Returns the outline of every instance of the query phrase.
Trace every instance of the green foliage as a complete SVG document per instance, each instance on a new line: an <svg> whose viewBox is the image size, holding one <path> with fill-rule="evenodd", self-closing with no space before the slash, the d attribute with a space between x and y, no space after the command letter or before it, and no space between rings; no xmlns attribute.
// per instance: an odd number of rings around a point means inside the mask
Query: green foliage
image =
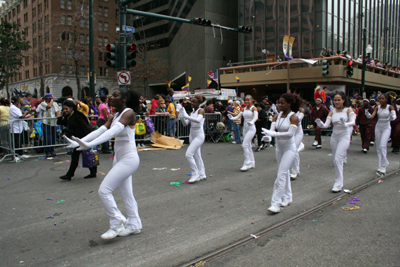
<svg viewBox="0 0 400 267"><path fill-rule="evenodd" d="M27 51L30 47L29 42L26 40L24 32L20 30L20 25L15 23L10 23L4 20L0 22L0 72L1 76L0 87L1 89L8 81L9 77L17 72L22 65L22 61L24 57L21 51Z"/></svg>

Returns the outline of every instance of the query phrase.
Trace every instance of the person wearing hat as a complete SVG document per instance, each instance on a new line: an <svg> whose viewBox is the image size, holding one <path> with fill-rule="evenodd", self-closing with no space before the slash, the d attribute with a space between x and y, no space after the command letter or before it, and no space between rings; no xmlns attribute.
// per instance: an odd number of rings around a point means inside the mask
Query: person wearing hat
<svg viewBox="0 0 400 267"><path fill-rule="evenodd" d="M358 115L356 119L356 124L357 126L358 124L362 142L362 151L363 153L367 153L369 149L370 145L373 140L373 133L375 128L376 120L371 120L366 117L365 112L366 111L367 111L372 114L374 110L370 105L369 100L364 98L363 102L363 106L358 109Z"/></svg>
<svg viewBox="0 0 400 267"><path fill-rule="evenodd" d="M396 119L393 121L391 121L391 134L392 144L393 150L390 152L397 154L399 154L400 142L400 96L397 96L397 97L393 105L393 107L396 113Z"/></svg>
<svg viewBox="0 0 400 267"><path fill-rule="evenodd" d="M56 156L54 146L56 142L57 126L57 122L56 117L59 117L60 109L57 104L54 100L54 96L50 93L45 94L45 100L40 105L42 110L43 124L42 122L43 140L43 144L47 147L43 148L46 155L46 158L51 159Z"/></svg>
<svg viewBox="0 0 400 267"><path fill-rule="evenodd" d="M313 144L318 149L322 148L321 137L321 128L317 125L316 120L319 119L324 122L325 122L326 119L329 113L329 110L323 105L322 104L322 99L318 97L315 101L316 105L311 111L310 122L314 126L315 130L315 140Z"/></svg>
<svg viewBox="0 0 400 267"><path fill-rule="evenodd" d="M321 49L323 50L320 52L320 57L323 58L326 56L326 48L325 47Z"/></svg>
<svg viewBox="0 0 400 267"><path fill-rule="evenodd" d="M57 124L65 126L64 135L70 138L73 136L80 138L83 138L91 132L91 127L88 121L86 116L78 110L74 100L69 98L63 102L62 114L57 120ZM74 175L79 163L79 159L81 152L74 148L71 155L71 161L69 169L66 174L58 178L69 181ZM90 168L90 174L84 177L84 179L91 178L95 178L97 171L97 166L93 166L95 167Z"/></svg>

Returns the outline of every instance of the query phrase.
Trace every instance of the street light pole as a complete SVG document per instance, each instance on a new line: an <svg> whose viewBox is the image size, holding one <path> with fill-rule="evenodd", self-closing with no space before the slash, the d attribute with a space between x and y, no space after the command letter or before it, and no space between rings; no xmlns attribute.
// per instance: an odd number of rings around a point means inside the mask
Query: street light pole
<svg viewBox="0 0 400 267"><path fill-rule="evenodd" d="M365 61L366 53L366 28L364 28L363 31L363 56L362 61L363 59L362 66L362 80L361 91L361 95L364 99L365 85L365 78L366 60Z"/></svg>

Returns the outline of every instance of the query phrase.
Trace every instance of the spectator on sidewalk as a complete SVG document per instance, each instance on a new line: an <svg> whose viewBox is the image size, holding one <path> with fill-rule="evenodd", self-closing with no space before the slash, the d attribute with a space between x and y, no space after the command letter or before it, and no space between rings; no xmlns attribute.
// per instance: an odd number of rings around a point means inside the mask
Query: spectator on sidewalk
<svg viewBox="0 0 400 267"><path fill-rule="evenodd" d="M167 128L167 135L168 133L170 137L174 137L175 135L175 130L176 116L174 103L169 99L167 98L165 101L167 108L167 110L169 113Z"/></svg>
<svg viewBox="0 0 400 267"><path fill-rule="evenodd" d="M10 101L6 98L1 98L0 101L0 145L4 147L9 147L9 141L10 143L9 136L9 131L10 111ZM0 148L0 157L4 156L4 153L8 153L2 148Z"/></svg>
<svg viewBox="0 0 400 267"><path fill-rule="evenodd" d="M60 109L57 104L54 100L54 96L50 93L45 94L45 100L40 105L42 111L41 111L43 119L42 127L43 133L43 144L47 147L43 148L46 155L46 158L51 159L56 156L54 146L56 142L57 128L56 129L57 124L56 117L58 117L60 113Z"/></svg>
<svg viewBox="0 0 400 267"><path fill-rule="evenodd" d="M313 144L313 146L314 146L318 149L322 148L321 137L321 128L316 124L315 119L320 119L324 123L329 113L329 110L323 105L322 104L322 100L319 98L315 99L316 105L311 111L311 116L310 121L314 127L315 131L315 140Z"/></svg>
<svg viewBox="0 0 400 267"><path fill-rule="evenodd" d="M151 104L150 115L155 115L155 111L158 106L159 106L158 102L160 98L160 95L158 94L157 93L154 97L154 99L151 99Z"/></svg>
<svg viewBox="0 0 400 267"><path fill-rule="evenodd" d="M322 87L318 86L315 88L314 99L314 100L319 99L321 99L322 102L321 89L321 88Z"/></svg>
<svg viewBox="0 0 400 267"><path fill-rule="evenodd" d="M87 117L77 110L77 107L73 99L68 99L64 101L61 116L58 117L57 124L65 126L64 135L70 138L73 136L80 138L83 138L91 132L91 127L87 119ZM78 151L74 147L71 156L71 163L69 169L65 175L58 178L70 181L74 175L79 163L79 158L82 151ZM97 166L90 168L90 174L84 177L84 179L91 178L95 178L97 171Z"/></svg>
<svg viewBox="0 0 400 267"><path fill-rule="evenodd" d="M24 114L24 111L28 111L28 112L30 116L27 118L34 118L36 108L34 108L31 106L31 102L33 98L31 93L27 92L29 93L24 94L24 96L23 100L24 104L21 106L21 110Z"/></svg>
<svg viewBox="0 0 400 267"><path fill-rule="evenodd" d="M400 152L399 147L400 149L400 96L397 96L397 97L394 103L393 104L394 111L396 112L396 119L393 121L391 121L391 134L392 144L393 150L390 152L397 154L399 154Z"/></svg>
<svg viewBox="0 0 400 267"><path fill-rule="evenodd" d="M241 123L241 119L236 119L238 120L233 120L233 129L235 137L235 140L231 143L236 144L241 144L242 142L239 127ZM240 107L240 101L234 101L234 103L233 112L228 112L228 114L230 114L234 117L235 117L241 112Z"/></svg>
<svg viewBox="0 0 400 267"><path fill-rule="evenodd" d="M100 102L98 110L99 114L98 120L97 121L97 125L99 128L105 124L108 120L110 115L110 112L108 106L107 107L108 101L108 97L103 95L103 96L100 97ZM109 141L107 141L101 144L101 149L103 154L109 154L111 153L109 149Z"/></svg>
<svg viewBox="0 0 400 267"><path fill-rule="evenodd" d="M320 91L321 98L324 104L325 104L327 100L326 95L327 88L326 86L322 88L324 89Z"/></svg>
<svg viewBox="0 0 400 267"><path fill-rule="evenodd" d="M21 160L22 159L28 158L29 157L23 154L23 150L19 149L22 147L21 145L23 141L23 137L22 134L24 130L23 121L19 119L22 119L27 118L31 115L26 110L23 114L21 111L21 99L17 96L13 96L11 100L11 105L9 109L10 125L10 132L13 136L14 146L15 152L15 156L14 160L17 162Z"/></svg>
<svg viewBox="0 0 400 267"><path fill-rule="evenodd" d="M169 114L168 109L167 111L166 103L164 99L160 97L159 102L159 106L156 108L155 113L158 117L156 118L155 125L156 130L162 135L165 135L165 126L167 122L167 119L166 119Z"/></svg>

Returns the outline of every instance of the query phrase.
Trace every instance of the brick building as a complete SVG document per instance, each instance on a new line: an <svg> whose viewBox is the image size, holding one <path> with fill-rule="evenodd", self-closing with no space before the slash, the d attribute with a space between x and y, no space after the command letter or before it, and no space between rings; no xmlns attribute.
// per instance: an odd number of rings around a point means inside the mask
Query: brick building
<svg viewBox="0 0 400 267"><path fill-rule="evenodd" d="M0 20L19 23L32 47L25 54L25 58L22 66L17 74L12 76L9 81L9 89L15 89L23 91L28 91L39 96L50 91L57 97L70 94L71 89L75 98L79 98L78 93L78 83L81 90L81 96L88 94L89 49L88 45L89 39L88 1L78 0L11 0L0 6ZM96 82L95 91L106 92L118 86L114 69L108 68L106 64L106 45L118 39L117 27L119 23L118 6L115 0L99 0L94 2L94 46Z"/></svg>

